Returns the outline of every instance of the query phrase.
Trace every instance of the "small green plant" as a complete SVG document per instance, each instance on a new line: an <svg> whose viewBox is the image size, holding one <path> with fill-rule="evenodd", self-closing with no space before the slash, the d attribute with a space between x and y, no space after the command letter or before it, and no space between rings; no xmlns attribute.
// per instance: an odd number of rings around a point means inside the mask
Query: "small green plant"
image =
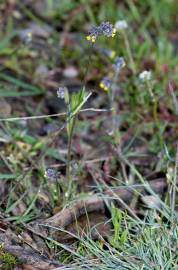
<svg viewBox="0 0 178 270"><path fill-rule="evenodd" d="M110 243L114 248L118 248L118 249L122 247L126 241L128 236L128 228L124 228L124 226L122 226L122 224L124 220L124 215L121 210L113 206L111 208L111 216L112 222L114 229L114 233L112 237L110 239Z"/></svg>
<svg viewBox="0 0 178 270"><path fill-rule="evenodd" d="M91 95L93 93L86 94L85 88L83 86L83 89L77 92L70 95L68 89L65 87L59 87L57 94L59 98L63 98L67 108L66 119L66 123L68 139L68 145L67 158L66 173L66 177L68 185L66 196L68 199L71 195L72 187L72 180L70 172L71 158L71 152L72 140L74 129L76 122L78 114L83 106Z"/></svg>
<svg viewBox="0 0 178 270"><path fill-rule="evenodd" d="M0 262L2 262L2 266L3 268L1 269L8 270L13 270L15 268L16 262L16 258L12 255L5 251L2 244L0 246Z"/></svg>
<svg viewBox="0 0 178 270"><path fill-rule="evenodd" d="M158 121L157 112L157 108L158 106L156 97L153 91L153 84L151 71L144 70L144 71L139 74L139 78L141 82L145 85L150 96L153 107L153 114L154 122L157 123ZM149 100L146 102L149 103Z"/></svg>

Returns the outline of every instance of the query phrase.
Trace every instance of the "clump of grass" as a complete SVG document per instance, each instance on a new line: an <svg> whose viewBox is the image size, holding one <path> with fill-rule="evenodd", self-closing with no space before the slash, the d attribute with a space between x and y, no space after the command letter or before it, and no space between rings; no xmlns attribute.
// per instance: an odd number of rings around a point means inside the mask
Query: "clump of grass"
<svg viewBox="0 0 178 270"><path fill-rule="evenodd" d="M178 261L177 255L178 231L177 226L171 227L169 223L163 222L162 218L156 214L155 210L148 210L146 214L143 222L139 224L125 213L113 208L114 216L115 216L114 221L112 217L114 228L113 235L109 243L102 238L98 241L93 241L90 237L80 240L80 250L83 250L81 258L74 258L81 268L85 265L87 265L87 269L120 269L124 270L128 269L139 270L158 270L167 269L176 270Z"/></svg>

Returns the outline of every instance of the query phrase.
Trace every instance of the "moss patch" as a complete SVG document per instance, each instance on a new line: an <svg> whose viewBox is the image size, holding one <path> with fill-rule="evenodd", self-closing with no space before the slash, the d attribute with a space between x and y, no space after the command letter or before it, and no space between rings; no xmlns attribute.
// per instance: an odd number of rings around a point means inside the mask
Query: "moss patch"
<svg viewBox="0 0 178 270"><path fill-rule="evenodd" d="M0 263L2 263L1 267L2 266L3 268L1 269L8 270L13 270L15 268L16 262L16 258L12 255L5 251L2 244L0 246Z"/></svg>

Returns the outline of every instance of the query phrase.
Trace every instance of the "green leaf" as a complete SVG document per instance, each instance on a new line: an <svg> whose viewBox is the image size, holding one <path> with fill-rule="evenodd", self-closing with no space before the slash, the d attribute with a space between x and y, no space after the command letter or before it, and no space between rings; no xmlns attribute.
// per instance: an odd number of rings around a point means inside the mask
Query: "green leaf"
<svg viewBox="0 0 178 270"><path fill-rule="evenodd" d="M67 161L60 155L58 151L52 148L49 148L47 151L47 155L51 157L56 159L57 160L65 162Z"/></svg>
<svg viewBox="0 0 178 270"><path fill-rule="evenodd" d="M0 174L0 180L8 180L15 179L17 176L13 174Z"/></svg>
<svg viewBox="0 0 178 270"><path fill-rule="evenodd" d="M44 89L43 91L42 89L25 82L22 81L18 79L5 74L0 73L0 79L4 80L5 81L9 82L14 85L17 89L14 89L10 88L10 90L8 90L5 88L1 88L0 91L0 97L14 97L25 96L29 96L38 95L44 93ZM23 91L18 91L19 88L25 90Z"/></svg>
<svg viewBox="0 0 178 270"><path fill-rule="evenodd" d="M12 38L14 38L16 35L17 34L16 31L14 31L11 33L3 39L1 40L0 45L0 50L1 50L7 47Z"/></svg>

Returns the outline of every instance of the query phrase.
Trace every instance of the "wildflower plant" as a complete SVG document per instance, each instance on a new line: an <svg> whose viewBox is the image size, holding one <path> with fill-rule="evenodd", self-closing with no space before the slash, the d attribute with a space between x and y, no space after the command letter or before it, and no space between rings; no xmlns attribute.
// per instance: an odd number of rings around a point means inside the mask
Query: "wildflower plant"
<svg viewBox="0 0 178 270"><path fill-rule="evenodd" d="M67 185L68 187L65 195L68 199L71 195L72 191L72 185L71 172L70 174L71 168L71 152L72 140L75 124L76 124L77 116L81 108L91 95L91 93L87 94L86 95L85 86L85 81L84 84L83 88L79 91L75 93L70 94L68 89L64 86L60 86L58 90L57 89L57 94L58 98L63 99L66 105L66 124L68 139L67 161L66 168L66 175ZM86 40L92 43L92 44L96 42L97 37L101 35L113 38L116 34L116 30L111 23L107 22L103 22L98 26L96 26L91 29L86 37ZM101 81L100 86L103 90L107 91L109 90L111 86L111 81L106 77ZM86 77L89 67L88 65L87 67L85 77ZM89 58L90 60L90 55Z"/></svg>
<svg viewBox="0 0 178 270"><path fill-rule="evenodd" d="M71 153L72 139L77 118L78 113L84 104L88 99L92 93L86 94L85 87L85 82L83 88L79 91L75 93L70 94L68 89L64 86L60 86L57 91L57 97L64 100L66 107L66 124L68 139L67 162L66 166L66 170L67 190L65 194L68 199L71 195L72 191L71 167ZM115 84L118 75L121 69L125 64L124 58L120 57L116 57L113 64L113 75L111 79L106 76L101 80L100 84L100 88L108 92L111 98L111 103L113 102L114 96L112 87L113 83ZM116 29L111 23L107 22L102 22L99 26L95 26L91 29L86 37L86 40L92 43L92 46L96 41L97 37L102 35L111 38L115 37L116 33ZM107 55L111 57L115 56L115 52L110 54L109 55L107 50ZM53 172L46 172L46 177L52 173L52 179L53 177ZM86 73L87 73L90 66L87 66ZM90 60L90 55L89 58Z"/></svg>
<svg viewBox="0 0 178 270"><path fill-rule="evenodd" d="M112 72L111 76L106 76L102 78L99 84L99 87L103 90L107 92L110 100L110 108L112 108L112 129L111 133L115 133L116 129L115 128L115 123L116 109L114 104L115 94L115 86L117 82L120 71L125 65L125 61L123 57L116 57L116 55L115 51L113 51L106 49L99 49L97 50L114 61L112 65ZM98 26L96 26L91 29L86 37L87 40L93 43L95 43L96 40L98 36L102 35L111 38L115 37L117 30L111 23L107 22L103 22Z"/></svg>
<svg viewBox="0 0 178 270"><path fill-rule="evenodd" d="M122 68L126 65L125 61L123 57L116 57L114 62L112 66L113 68L116 72L120 72L121 68Z"/></svg>
<svg viewBox="0 0 178 270"><path fill-rule="evenodd" d="M67 186L68 186L67 190L65 194L68 199L71 196L72 188L72 180L70 172L71 166L71 154L72 138L77 118L77 116L80 111L80 110L85 103L91 95L91 93L87 94L84 87L79 91L70 95L67 87L59 87L58 91L57 89L57 94L58 98L64 99L64 101L66 105L67 110L66 115L66 124L68 139L67 163L66 166L66 174Z"/></svg>
<svg viewBox="0 0 178 270"><path fill-rule="evenodd" d="M51 185L49 185L49 189L52 191L50 193L52 197L52 202L55 203L60 204L60 185L58 179L58 174L56 170L52 168L47 168L45 171L44 177L48 180L49 183L51 183Z"/></svg>
<svg viewBox="0 0 178 270"><path fill-rule="evenodd" d="M140 73L138 77L141 83L146 86L147 90L150 95L153 105L153 115L155 122L156 123L158 119L157 118L157 101L154 93L153 92L153 86L152 75L151 71L144 70L144 71Z"/></svg>
<svg viewBox="0 0 178 270"><path fill-rule="evenodd" d="M103 35L107 37L114 37L116 34L116 28L114 28L112 24L108 22L103 22L98 26L96 26L91 29L86 37L86 40L91 42L94 43L96 42L96 38L101 35Z"/></svg>

